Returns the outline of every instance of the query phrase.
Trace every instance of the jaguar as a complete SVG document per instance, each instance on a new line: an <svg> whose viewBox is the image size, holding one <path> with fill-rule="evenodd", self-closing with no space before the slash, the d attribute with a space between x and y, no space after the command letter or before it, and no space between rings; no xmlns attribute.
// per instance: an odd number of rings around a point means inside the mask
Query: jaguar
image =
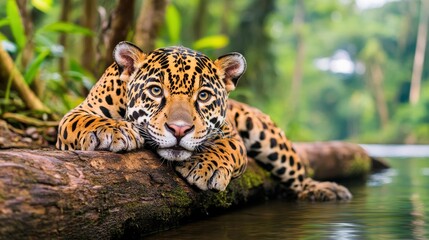
<svg viewBox="0 0 429 240"><path fill-rule="evenodd" d="M161 158L172 162L175 169L188 183L202 190L224 191L232 179L241 176L246 168L249 158L255 160L281 182L283 186L297 198L319 201L336 200L349 200L352 196L346 187L333 182L320 182L306 176L304 164L283 131L274 124L270 117L259 110L240 102L229 99L229 93L235 89L240 78L246 70L246 61L242 54L235 52L229 53L214 60L199 52L180 46L160 48L146 54L132 43L123 41L117 45L113 53L114 63L108 67L82 103L64 116L59 125L56 147L62 150L105 150L115 152L124 152L144 148L149 148L155 151Z"/></svg>

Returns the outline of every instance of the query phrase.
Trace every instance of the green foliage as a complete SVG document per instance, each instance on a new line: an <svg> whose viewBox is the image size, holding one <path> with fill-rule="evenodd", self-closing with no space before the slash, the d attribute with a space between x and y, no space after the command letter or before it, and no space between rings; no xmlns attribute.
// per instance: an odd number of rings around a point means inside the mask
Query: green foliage
<svg viewBox="0 0 429 240"><path fill-rule="evenodd" d="M51 53L50 49L46 48L47 49L42 50L31 63L30 63L25 71L25 73L24 78L27 84L30 85L34 79L42 64Z"/></svg>
<svg viewBox="0 0 429 240"><path fill-rule="evenodd" d="M45 13L49 13L52 10L53 6L53 0L31 0L31 2L32 6L41 11Z"/></svg>
<svg viewBox="0 0 429 240"><path fill-rule="evenodd" d="M41 27L36 31L36 35L40 34L44 34L45 32L66 33L72 34L93 35L93 32L86 28L78 26L78 25L70 23L64 22L54 22Z"/></svg>
<svg viewBox="0 0 429 240"><path fill-rule="evenodd" d="M181 22L181 16L177 9L173 4L167 6L166 12L166 16L165 20L166 22L166 26L170 42L170 43L175 44L179 43L181 28L182 27Z"/></svg>
<svg viewBox="0 0 429 240"><path fill-rule="evenodd" d="M304 17L301 25L296 27L297 0L261 0L227 1L174 0L167 6L164 23L156 41L156 47L182 45L196 49L214 58L231 51L242 52L248 63L247 72L240 81L237 89L230 96L249 103L268 113L279 126L285 129L288 136L294 140L315 140L346 139L355 141L401 143L429 142L429 109L428 85L429 69L423 69L422 97L415 107L408 103L409 84L414 60L420 1L391 1L379 8L359 9L354 1L333 0L307 1L302 0ZM11 53L24 76L27 83L32 84L37 77L45 82L47 91L44 97L46 104L53 106L60 112L65 112L84 98L83 90L89 89L97 77L80 65L81 44L82 36L90 36L97 40L103 38L73 22L81 22L83 11L83 2L74 2L70 22L58 22L62 1L42 0L28 1L31 5L34 33L27 37L15 0L8 0L0 3L0 20L0 40L7 40L13 43L17 51ZM343 74L317 69L314 60L331 57L340 49L349 53L351 60L361 66L361 70L352 74ZM382 87L388 110L388 123L381 127L371 76L369 69L377 66L381 71ZM23 50L27 43L33 43L33 54L27 66L20 65ZM297 90L296 99L292 99L292 80L298 68L303 70ZM69 46L64 49L58 45L59 34L67 34ZM102 1L101 5L109 12L115 4ZM303 60L299 63L298 50L300 42L303 47ZM66 71L59 70L59 61L65 59ZM100 24L98 32L103 32Z"/></svg>
<svg viewBox="0 0 429 240"><path fill-rule="evenodd" d="M15 0L8 0L6 6L6 10L8 22L14 39L19 49L23 49L26 43L27 43L27 39L25 34L24 27L22 20L20 16L19 10Z"/></svg>
<svg viewBox="0 0 429 240"><path fill-rule="evenodd" d="M84 71L79 68L80 74L75 71L62 73L57 67L57 60L66 56L68 51L72 53L74 50L65 51L62 47L57 44L59 34L63 34L87 36L94 36L93 32L88 29L73 23L67 22L59 22L49 16L59 4L49 0L35 0L31 1L31 6L43 13L39 15L40 21L34 22L34 32L27 36L24 30L24 25L17 5L15 0L8 0L5 4L5 18L0 19L0 28L4 29L7 27L10 31L10 35L7 31L0 34L0 40L8 40L11 45L17 50L11 53L15 56L15 64L21 72L27 84L31 85L37 77L41 77L47 87L47 91L44 95L46 99L53 101L46 104L52 105L61 112L65 112L76 105L74 99L83 99L80 97L72 97L66 93L68 89L77 92L78 86L73 84L65 88L63 80L60 84L55 84L59 75L61 80L64 78L77 78L80 80L75 83L83 83L82 79L87 79L88 77L83 78L82 75ZM31 45L31 56L33 56L25 67L21 62L23 57L24 48L29 46ZM8 101L10 93L11 79L10 77L5 93L5 100ZM62 104L58 105L58 102L53 100L58 98L62 99ZM88 87L89 85L86 80L84 85ZM90 77L91 81L93 82L93 77ZM65 105L65 107L60 106Z"/></svg>
<svg viewBox="0 0 429 240"><path fill-rule="evenodd" d="M405 115L411 115L416 111L427 112L409 105L407 87L410 80L413 61L418 19L415 15L416 2L408 4L404 1L394 1L379 8L367 9L357 9L352 1L320 1L310 4L305 2L305 22L298 31L292 26L297 1L284 0L277 2L275 11L266 25L272 39L271 47L274 53L276 70L279 76L274 79L262 79L270 82L274 89L267 95L256 95L252 100L272 116L287 131L287 135L293 139L310 140L348 139L355 141L378 142L424 142L429 140L423 121L401 120L400 113L406 109ZM369 74L360 74L346 75L323 72L315 68L314 61L319 58L332 56L337 49L347 50L353 61L370 66L377 64L382 68L382 85L389 112L389 123L384 129L379 125L378 112ZM295 71L296 43L295 33L302 33L305 47L305 59L302 65L303 73L297 109L293 111L289 90L292 84L291 79ZM425 71L422 80L426 81L429 71ZM421 105L428 101L422 97ZM416 134L417 130L423 134ZM402 26L399 30L397 26Z"/></svg>
<svg viewBox="0 0 429 240"><path fill-rule="evenodd" d="M229 38L225 35L213 35L205 37L204 37L197 40L193 43L192 48L197 50L208 49L212 48L217 49L223 48L227 46L229 42Z"/></svg>

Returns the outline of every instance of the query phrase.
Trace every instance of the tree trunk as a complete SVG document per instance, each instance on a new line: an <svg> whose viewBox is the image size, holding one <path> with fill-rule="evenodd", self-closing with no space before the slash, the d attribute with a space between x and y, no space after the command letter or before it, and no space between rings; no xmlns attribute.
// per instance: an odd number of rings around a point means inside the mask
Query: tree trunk
<svg viewBox="0 0 429 240"><path fill-rule="evenodd" d="M168 2L167 0L145 0L142 5L141 9L136 25L134 40L135 44L141 48L146 53L154 50L155 46L155 40L161 27L164 22L165 16L165 12Z"/></svg>
<svg viewBox="0 0 429 240"><path fill-rule="evenodd" d="M24 32L27 38L27 42L25 46L22 50L22 59L21 63L24 69L25 68L26 68L28 64L29 64L33 57L33 52L34 48L32 38L33 27L30 13L28 9L28 5L27 0L16 0L20 13L20 14L24 29Z"/></svg>
<svg viewBox="0 0 429 240"><path fill-rule="evenodd" d="M244 94L237 99L238 100L249 103L254 106L263 109L264 106L261 107L262 99L270 101L279 93L272 88L277 84L277 80L275 65L275 57L271 49L271 44L272 40L266 30L267 22L272 13L275 11L275 0L269 0L262 1L258 0L248 1L247 7L240 13L240 19L238 24L232 32L229 50L243 53L246 57L247 63L246 80L239 83L242 89L248 88L248 91L259 94L251 95Z"/></svg>
<svg viewBox="0 0 429 240"><path fill-rule="evenodd" d="M330 142L298 143L294 144L300 157L305 163L308 174L315 179L325 181L325 180L346 179L358 179L366 176L370 172L388 168L388 164L384 160L375 158L369 157L367 152L363 148L356 144L336 141Z"/></svg>
<svg viewBox="0 0 429 240"><path fill-rule="evenodd" d="M232 181L225 192L198 191L187 185L173 170L170 164L161 163L156 155L148 151L138 151L120 154L108 152L62 151L50 149L37 150L21 149L0 150L0 236L10 239L46 238L81 239L107 239L111 238L122 239L137 238L158 231L167 229L198 216L206 216L216 212L252 201L262 201L279 193L280 187L269 175L252 161L244 175ZM319 171L325 171L323 165L331 165L332 158L353 162L355 159L345 159L354 154L344 154L342 143L336 143L331 147L332 151L322 151L329 143L320 143L297 149L314 149L306 153L307 158L317 152L317 157L324 157L324 163L314 171L316 177ZM359 161L370 161L367 155L361 155ZM359 153L364 151L357 147Z"/></svg>
<svg viewBox="0 0 429 240"><path fill-rule="evenodd" d="M25 69L30 63L33 60L34 54L33 27L33 19L31 18L31 14L28 8L29 5L27 0L15 0L19 8L20 14L24 28L24 32L26 36L27 40L26 44L22 50L22 60L21 58L22 69ZM37 74L30 85L30 86L34 93L39 97L43 96L44 84Z"/></svg>
<svg viewBox="0 0 429 240"><path fill-rule="evenodd" d="M71 0L63 0L62 3L61 8L60 21L63 22L68 22L69 20L70 10L72 6L71 5ZM67 61L66 56L64 53L63 55L59 60L59 69L60 73L63 77L66 83L66 86L69 86L67 77L65 79L65 74L67 66ZM64 48L62 49L67 49L67 34L65 33L61 33L59 37L59 44ZM82 47L85 47L85 43L84 46ZM92 1L87 1L90 2Z"/></svg>
<svg viewBox="0 0 429 240"><path fill-rule="evenodd" d="M295 66L294 67L292 82L289 102L292 104L292 110L295 114L299 107L300 91L301 86L302 82L303 69L305 53L305 44L303 30L305 11L305 6L303 0L296 0L295 13L293 21L293 26L295 34L296 46Z"/></svg>
<svg viewBox="0 0 429 240"><path fill-rule="evenodd" d="M132 25L133 17L133 11L135 3L135 0L119 0L114 11L111 16L110 28L107 31L105 37L105 44L106 48L105 52L107 53L104 63L106 68L112 64L113 60L112 54L115 47L119 42L127 39L127 35Z"/></svg>
<svg viewBox="0 0 429 240"><path fill-rule="evenodd" d="M421 3L420 19L419 24L417 36L416 48L413 67L411 82L410 95L410 102L413 106L418 103L420 96L420 88L423 68L426 48L428 31L429 12L429 0L422 0Z"/></svg>
<svg viewBox="0 0 429 240"><path fill-rule="evenodd" d="M376 105L377 110L379 115L380 123L381 127L384 129L387 125L389 121L389 117L388 108L387 102L385 98L383 84L384 77L383 70L380 64L378 63L374 63L373 65L369 67L369 71L371 82L371 83L374 93Z"/></svg>
<svg viewBox="0 0 429 240"><path fill-rule="evenodd" d="M194 29L194 35L193 37L194 41L199 39L205 34L203 34L205 29L204 28L205 24L205 20L207 15L208 6L209 2L208 0L199 0L198 2L198 6L195 14L193 27Z"/></svg>
<svg viewBox="0 0 429 240"><path fill-rule="evenodd" d="M81 59L82 66L91 73L96 76L99 73L96 69L96 60L95 56L97 55L93 36L83 36L83 49ZM97 0L88 0L84 2L84 13L82 16L83 21L83 26L95 32L96 28L97 18L98 14L97 9Z"/></svg>
<svg viewBox="0 0 429 240"><path fill-rule="evenodd" d="M231 12L235 12L234 6L232 1L228 0L223 0L222 14L220 22L220 27L221 25L220 32L221 34L230 35L230 32L228 18L230 16Z"/></svg>

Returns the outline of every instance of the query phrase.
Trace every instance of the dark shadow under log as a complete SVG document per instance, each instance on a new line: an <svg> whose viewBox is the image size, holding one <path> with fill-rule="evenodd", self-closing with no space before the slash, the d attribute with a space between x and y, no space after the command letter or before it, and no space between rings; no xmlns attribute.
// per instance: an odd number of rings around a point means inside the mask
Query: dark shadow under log
<svg viewBox="0 0 429 240"><path fill-rule="evenodd" d="M60 151L49 149L30 150L26 149L0 149L0 236L7 239L35 238L40 239L62 238L69 239L115 239L136 238L154 232L170 228L195 217L209 215L224 209L258 200L262 201L278 194L279 184L270 178L269 174L252 161L244 175L232 181L225 192L200 191L191 187L175 173L168 163L161 163L156 155L148 151L131 152L122 154L106 152ZM309 156L315 153L299 146ZM324 156L324 161L329 162L332 156ZM359 159L359 161L372 161L366 154L366 160ZM314 170L315 176L324 169ZM336 144L337 151L342 148L341 144ZM343 159L343 161L355 161L352 159ZM361 172L366 175L368 169Z"/></svg>

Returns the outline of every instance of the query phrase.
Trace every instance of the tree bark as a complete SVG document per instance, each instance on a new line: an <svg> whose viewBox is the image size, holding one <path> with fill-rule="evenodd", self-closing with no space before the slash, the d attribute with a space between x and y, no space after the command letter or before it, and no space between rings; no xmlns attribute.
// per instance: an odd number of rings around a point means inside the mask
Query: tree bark
<svg viewBox="0 0 429 240"><path fill-rule="evenodd" d="M63 0L61 7L61 11L60 20L62 22L68 22L69 20L70 11L71 7L71 0ZM67 78L64 78L64 73L66 72L67 66L67 61L66 56L64 53L63 55L59 60L59 70L66 82L66 85L69 86ZM64 48L62 49L67 49L67 34L65 33L61 33L59 37L59 44ZM86 45L84 44L84 49ZM92 1L87 1L90 2Z"/></svg>
<svg viewBox="0 0 429 240"><path fill-rule="evenodd" d="M81 59L82 66L87 70L91 72L93 75L97 75L99 71L96 71L96 61L95 56L97 55L96 48L93 36L83 36L83 49ZM84 13L82 17L83 26L93 31L96 31L97 18L98 14L97 9L97 0L88 0L84 2Z"/></svg>
<svg viewBox="0 0 429 240"><path fill-rule="evenodd" d="M112 64L113 58L112 54L115 47L119 42L127 39L128 32L132 25L133 17L133 11L135 3L135 0L119 0L114 11L111 16L110 28L108 30L105 36L105 44L106 48L105 52L108 53L105 57L105 69Z"/></svg>
<svg viewBox="0 0 429 240"><path fill-rule="evenodd" d="M146 53L154 50L155 46L155 40L161 27L164 22L165 18L165 13L168 2L167 0L145 0L142 5L141 9L136 25L135 31L134 42Z"/></svg>
<svg viewBox="0 0 429 240"><path fill-rule="evenodd" d="M221 210L244 204L251 201L264 200L280 193L280 184L272 179L268 173L251 161L245 175L233 180L225 192L200 191L191 187L175 173L170 163L161 163L156 155L148 151L138 151L120 154L108 152L62 151L50 149L35 150L23 149L8 149L0 151L0 236L10 239L44 238L83 239L122 239L137 238L158 231L167 229L196 217L210 215ZM308 145L304 148L298 146L298 149L314 149L307 152L307 157L319 152L317 157L325 157L323 165L314 171L316 177L319 171L325 171L322 166L331 161L333 152L318 151L332 143ZM353 155L342 154L343 145L336 143L334 147L343 158ZM346 161L355 161L352 159L342 159ZM367 154L365 160L370 161Z"/></svg>

